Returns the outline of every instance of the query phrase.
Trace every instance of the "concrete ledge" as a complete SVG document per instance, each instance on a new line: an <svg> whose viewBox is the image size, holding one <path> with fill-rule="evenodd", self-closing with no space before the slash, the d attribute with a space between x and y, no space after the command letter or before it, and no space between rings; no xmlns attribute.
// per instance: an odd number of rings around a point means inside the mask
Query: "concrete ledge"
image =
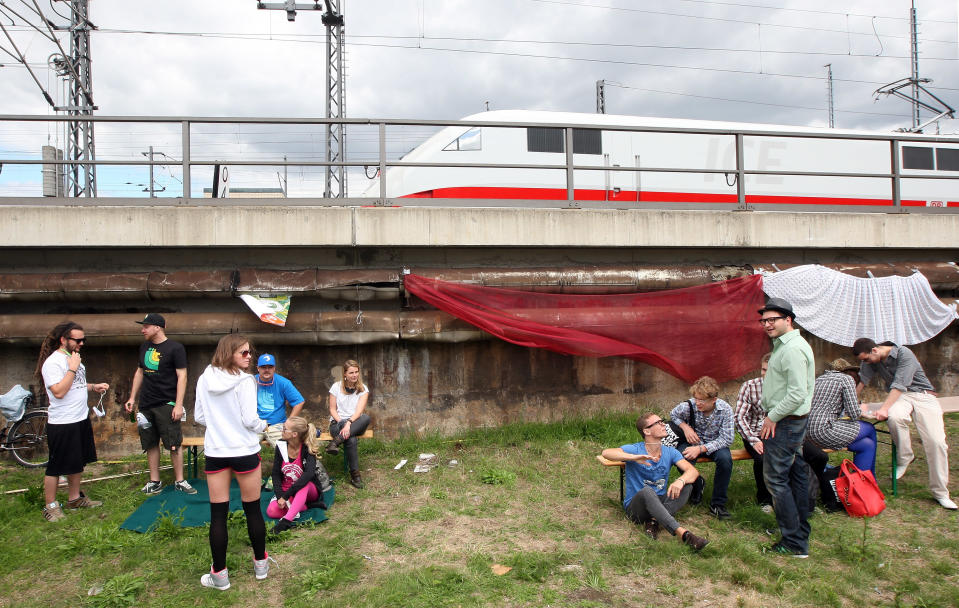
<svg viewBox="0 0 959 608"><path fill-rule="evenodd" d="M959 214L810 212L683 210L619 210L483 208L252 206L92 206L0 205L0 240L6 247L216 247L249 246L295 247L299 246L424 247L584 247L833 248L956 249L959 230Z"/></svg>

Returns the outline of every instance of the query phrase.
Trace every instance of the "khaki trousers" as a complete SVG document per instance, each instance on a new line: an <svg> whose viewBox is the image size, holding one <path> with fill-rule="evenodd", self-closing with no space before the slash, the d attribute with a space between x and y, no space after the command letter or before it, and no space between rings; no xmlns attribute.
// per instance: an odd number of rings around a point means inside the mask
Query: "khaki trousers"
<svg viewBox="0 0 959 608"><path fill-rule="evenodd" d="M271 447L276 447L276 443L281 439L284 428L284 423L277 423L279 424L269 425L264 433L260 433L260 438L267 441Z"/></svg>
<svg viewBox="0 0 959 608"><path fill-rule="evenodd" d="M898 457L897 467L907 466L914 458L909 427L910 420L914 421L925 452L928 466L930 491L936 499L949 498L948 483L949 476L948 457L942 410L938 400L933 395L913 392L906 392L893 404L889 411L888 427L897 449Z"/></svg>

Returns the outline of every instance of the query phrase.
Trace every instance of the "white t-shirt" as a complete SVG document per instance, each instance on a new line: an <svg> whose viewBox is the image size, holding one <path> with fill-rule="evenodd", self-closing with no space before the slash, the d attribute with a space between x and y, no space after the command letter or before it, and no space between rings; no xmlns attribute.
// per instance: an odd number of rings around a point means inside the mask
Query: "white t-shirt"
<svg viewBox="0 0 959 608"><path fill-rule="evenodd" d="M68 374L73 376L73 384L62 399L55 398L49 387L61 381L68 372L68 356L58 349L46 359L41 369L41 373L49 400L48 423L53 424L68 424L82 421L89 416L87 385L85 367L82 363L75 374Z"/></svg>
<svg viewBox="0 0 959 608"><path fill-rule="evenodd" d="M330 389L329 394L335 396L337 413L340 418L351 417L356 411L361 396L369 393L369 389L364 385L364 390L361 392L355 392L351 394L344 393L341 387L343 382L337 381Z"/></svg>

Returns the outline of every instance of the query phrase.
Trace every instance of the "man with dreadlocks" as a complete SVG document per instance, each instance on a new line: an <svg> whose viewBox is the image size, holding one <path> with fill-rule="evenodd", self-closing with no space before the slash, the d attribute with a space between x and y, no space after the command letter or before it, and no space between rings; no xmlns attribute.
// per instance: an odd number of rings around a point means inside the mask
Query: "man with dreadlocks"
<svg viewBox="0 0 959 608"><path fill-rule="evenodd" d="M63 507L70 509L99 507L103 502L91 500L80 491L80 479L85 465L97 461L94 438L89 417L88 392L104 393L110 388L108 383L87 383L85 367L81 361L80 351L85 341L83 328L75 322L66 321L53 328L43 341L37 363L36 375L42 379L49 400L47 434L49 457L44 479L45 503L43 514L47 521L54 522L65 518ZM55 499L60 475L67 476L69 501L62 505Z"/></svg>

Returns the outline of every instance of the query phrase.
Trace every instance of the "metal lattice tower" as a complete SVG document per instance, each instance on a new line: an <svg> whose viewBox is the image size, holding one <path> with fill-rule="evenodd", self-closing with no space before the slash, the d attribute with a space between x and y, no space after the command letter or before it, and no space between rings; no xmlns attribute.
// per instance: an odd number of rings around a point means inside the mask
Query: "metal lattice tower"
<svg viewBox="0 0 959 608"><path fill-rule="evenodd" d="M913 0L910 12L910 16L911 34L910 38L911 60L911 77L914 82L918 84L919 79L918 56L918 39L917 12L915 6L915 1ZM914 84L912 90L913 103L912 106L912 116L913 128L916 129L920 126L920 105L918 101L920 92L918 85Z"/></svg>
<svg viewBox="0 0 959 608"><path fill-rule="evenodd" d="M322 19L327 29L326 45L327 53L326 75L327 79L326 117L332 119L345 119L345 80L344 65L345 23L341 8L346 0L326 0L327 10ZM345 158L345 124L328 124L326 140L326 162L343 162ZM325 194L326 198L344 198L347 193L347 172L344 166L328 167Z"/></svg>
<svg viewBox="0 0 959 608"><path fill-rule="evenodd" d="M57 107L58 111L66 111L68 115L77 117L91 116L96 108L93 102L90 44L90 31L93 27L88 18L88 0L71 0L71 22L69 31L71 39L71 55L69 60L73 66L67 82L69 97L67 107ZM77 197L95 197L97 193L95 165L91 164L95 159L94 126L92 121L75 120L67 122L67 132L65 160L80 163L68 165L66 171L68 196Z"/></svg>
<svg viewBox="0 0 959 608"><path fill-rule="evenodd" d="M345 22L342 9L346 0L323 0L326 9L322 16L322 22L327 31L326 42L326 119L345 119L345 73L344 68ZM326 147L325 162L331 163L345 162L345 124L328 124L325 139ZM344 166L327 166L324 196L328 198L344 198L347 193L347 172ZM294 0L286 0L282 2L257 2L257 9L282 10L286 12L288 21L294 21L297 10L308 11L322 11L320 0L313 0L313 4L298 3Z"/></svg>

